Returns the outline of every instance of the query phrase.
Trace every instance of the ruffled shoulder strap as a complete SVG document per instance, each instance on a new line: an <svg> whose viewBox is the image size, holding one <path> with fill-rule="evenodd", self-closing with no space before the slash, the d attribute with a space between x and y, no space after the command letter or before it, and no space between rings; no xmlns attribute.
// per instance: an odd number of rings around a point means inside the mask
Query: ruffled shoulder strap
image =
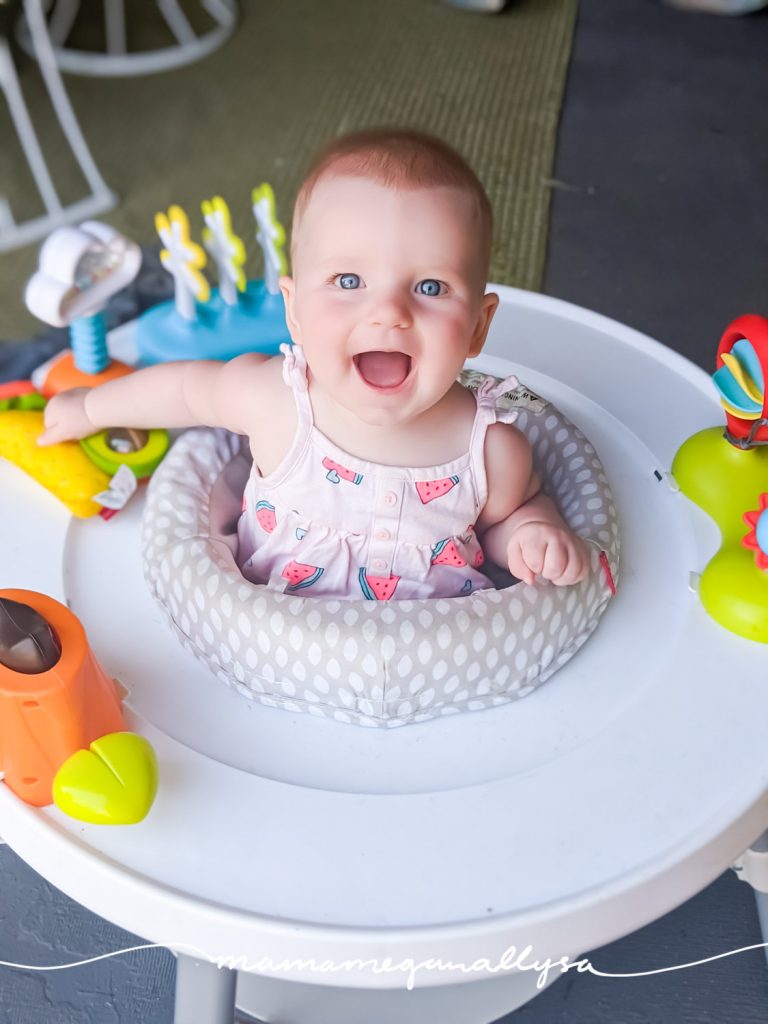
<svg viewBox="0 0 768 1024"><path fill-rule="evenodd" d="M481 509L487 499L487 480L484 453L487 428L495 422L512 423L519 415L519 410L499 404L499 400L508 393L519 387L519 380L515 375L511 375L500 381L492 376L485 376L475 390L477 409L470 440L470 454L477 491L477 496Z"/></svg>
<svg viewBox="0 0 768 1024"><path fill-rule="evenodd" d="M282 372L284 381L293 392L299 419L299 425L307 430L312 427L313 419L308 390L307 365L303 350L300 345L290 345L285 343L280 345L280 351L283 356Z"/></svg>
<svg viewBox="0 0 768 1024"><path fill-rule="evenodd" d="M283 356L282 372L285 384L296 390L307 391L307 366L302 347L298 345L284 343L280 344L280 351Z"/></svg>
<svg viewBox="0 0 768 1024"><path fill-rule="evenodd" d="M511 375L500 381L492 376L485 376L475 392L480 418L486 420L488 424L498 421L508 423L512 422L520 415L518 410L497 404L498 400L519 387L520 381L515 375Z"/></svg>

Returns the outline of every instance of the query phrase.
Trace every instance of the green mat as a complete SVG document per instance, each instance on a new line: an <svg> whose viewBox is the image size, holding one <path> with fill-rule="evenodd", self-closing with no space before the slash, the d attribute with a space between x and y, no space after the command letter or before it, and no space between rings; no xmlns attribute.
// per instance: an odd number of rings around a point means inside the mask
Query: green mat
<svg viewBox="0 0 768 1024"><path fill-rule="evenodd" d="M102 175L122 202L102 217L141 244L154 241L153 215L179 202L190 216L193 238L200 239L200 200L221 193L232 208L234 230L245 239L252 276L260 272L249 200L251 187L266 179L274 185L281 217L288 223L296 188L313 152L331 136L354 128L379 124L408 125L428 130L447 139L468 158L487 188L497 219L490 279L535 290L541 286L546 244L551 170L577 0L517 0L502 15L481 15L427 0L243 0L241 24L227 44L205 60L173 72L132 79L65 78L69 94ZM40 327L22 307L23 285L36 266L38 245L0 255L0 340L26 336ZM61 142L54 119L48 114L35 65L24 59L20 72L29 103L41 119L44 147L63 199L70 202L85 194L83 181ZM0 138L12 140L0 148L0 193L8 198L17 221L43 212L4 109L0 109ZM129 47L143 43L139 31L150 31L153 4L137 0L128 5ZM81 34L95 31L100 6L77 26Z"/></svg>

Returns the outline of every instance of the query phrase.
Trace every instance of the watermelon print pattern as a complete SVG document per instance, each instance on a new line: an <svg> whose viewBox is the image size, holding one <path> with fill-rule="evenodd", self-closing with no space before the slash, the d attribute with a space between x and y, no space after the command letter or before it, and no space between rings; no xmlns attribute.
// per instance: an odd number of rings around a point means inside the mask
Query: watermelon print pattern
<svg viewBox="0 0 768 1024"><path fill-rule="evenodd" d="M367 576L366 567L361 567L359 571L359 582L364 595L368 600L388 600L392 598L401 577L392 575L388 578Z"/></svg>
<svg viewBox="0 0 768 1024"><path fill-rule="evenodd" d="M283 374L294 392L303 428L301 454L278 484L251 483L244 517L238 525L239 553L244 563L251 558L249 579L274 581L286 594L306 590L316 596L398 602L405 599L473 594L491 585L482 570L486 562L474 523L480 505L475 468L479 450L476 445L448 463L419 468L381 466L340 449L315 428L307 395L304 368L297 363L298 378ZM374 560L370 551L379 551L387 557ZM389 542L383 547L371 546L374 539Z"/></svg>
<svg viewBox="0 0 768 1024"><path fill-rule="evenodd" d="M324 568L297 562L292 560L283 568L281 576L289 581L286 591L293 591L312 586L324 574Z"/></svg>
<svg viewBox="0 0 768 1024"><path fill-rule="evenodd" d="M423 505L442 496L447 493L455 486L459 483L459 477L455 475L433 481L415 481L415 487Z"/></svg>
<svg viewBox="0 0 768 1024"><path fill-rule="evenodd" d="M267 533L272 533L275 529L277 524L275 512L275 507L267 501L259 500L255 507L255 516L261 528Z"/></svg>
<svg viewBox="0 0 768 1024"><path fill-rule="evenodd" d="M457 568L466 566L467 562L460 554L455 543L450 537L439 541L432 550L431 563L436 564L449 565Z"/></svg>
<svg viewBox="0 0 768 1024"><path fill-rule="evenodd" d="M346 468L328 457L323 457L322 464L327 471L326 477L331 483L338 484L343 479L357 485L361 483L364 476Z"/></svg>

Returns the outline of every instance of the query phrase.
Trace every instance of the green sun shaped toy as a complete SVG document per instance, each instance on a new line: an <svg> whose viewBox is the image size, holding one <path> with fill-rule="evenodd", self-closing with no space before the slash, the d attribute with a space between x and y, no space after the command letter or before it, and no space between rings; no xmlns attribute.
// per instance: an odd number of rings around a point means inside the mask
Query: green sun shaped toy
<svg viewBox="0 0 768 1024"><path fill-rule="evenodd" d="M764 382L768 373L768 319L748 314L737 319L727 328L718 348L717 365L713 380L726 414L726 430L716 426L696 433L680 447L673 462L672 473L682 492L716 522L722 534L722 545L701 573L698 591L703 607L716 621L730 631L754 641L768 643L768 398Z"/></svg>

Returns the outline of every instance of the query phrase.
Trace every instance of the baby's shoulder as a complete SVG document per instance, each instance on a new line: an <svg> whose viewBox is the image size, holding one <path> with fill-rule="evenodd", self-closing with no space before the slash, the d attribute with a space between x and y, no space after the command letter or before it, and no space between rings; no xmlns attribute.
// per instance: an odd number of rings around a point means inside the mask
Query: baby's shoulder
<svg viewBox="0 0 768 1024"><path fill-rule="evenodd" d="M253 458L263 476L274 470L290 448L297 426L296 412L292 392L283 379L283 358L278 356L244 368L245 373L239 389L240 394L246 398L248 404L247 421L247 433Z"/></svg>
<svg viewBox="0 0 768 1024"><path fill-rule="evenodd" d="M485 460L489 471L494 465L501 466L510 461L524 460L530 462L531 458L531 448L527 437L512 423L497 421L488 426L485 439Z"/></svg>
<svg viewBox="0 0 768 1024"><path fill-rule="evenodd" d="M284 392L288 391L282 380L282 357L269 357L256 353L248 353L237 357L226 364L226 372L229 383L227 392L233 403L247 411L245 419L247 423L254 417L260 417L284 399Z"/></svg>
<svg viewBox="0 0 768 1024"><path fill-rule="evenodd" d="M247 379L256 386L261 382L265 383L281 375L283 360L281 356L269 356L265 354L253 352L241 355L231 360L227 365L232 371L236 371L243 379Z"/></svg>
<svg viewBox="0 0 768 1024"><path fill-rule="evenodd" d="M479 526L489 525L506 517L529 496L533 476L532 453L530 445L524 434L512 424L496 422L489 426L486 434L484 450L484 461L487 485L487 498Z"/></svg>

